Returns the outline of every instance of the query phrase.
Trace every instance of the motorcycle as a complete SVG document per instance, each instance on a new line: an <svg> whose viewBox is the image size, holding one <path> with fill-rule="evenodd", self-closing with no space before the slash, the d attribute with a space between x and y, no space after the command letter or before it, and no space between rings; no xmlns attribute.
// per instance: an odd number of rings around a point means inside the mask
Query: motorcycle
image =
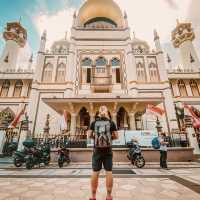
<svg viewBox="0 0 200 200"><path fill-rule="evenodd" d="M29 154L25 157L26 163L26 168L28 169L32 169L35 165L39 165L39 168L41 163L42 163L46 166L48 166L50 162L50 145L48 144L43 144L39 147L41 148L36 148L36 147L31 150L33 151L29 152Z"/></svg>
<svg viewBox="0 0 200 200"><path fill-rule="evenodd" d="M136 166L138 168L143 168L145 165L145 160L143 156L142 157L142 153L139 145L138 142L130 141L132 142L128 142L127 145L129 149L128 154L127 156L129 160L130 160L132 164Z"/></svg>
<svg viewBox="0 0 200 200"><path fill-rule="evenodd" d="M23 142L24 149L21 151L17 151L17 148L13 156L13 162L16 167L21 167L25 162L26 164L26 160L25 157L30 153L32 149L35 145L33 141L34 140L27 139L29 140L27 140Z"/></svg>
<svg viewBox="0 0 200 200"><path fill-rule="evenodd" d="M58 165L61 169L66 161L67 164L70 164L71 161L69 155L70 151L65 147L64 147L59 150L58 151L59 156L58 159Z"/></svg>
<svg viewBox="0 0 200 200"><path fill-rule="evenodd" d="M24 148L24 150L20 151L16 151L14 154L13 158L13 162L16 167L21 167L26 161L26 159L25 158L29 151L29 149L28 148Z"/></svg>

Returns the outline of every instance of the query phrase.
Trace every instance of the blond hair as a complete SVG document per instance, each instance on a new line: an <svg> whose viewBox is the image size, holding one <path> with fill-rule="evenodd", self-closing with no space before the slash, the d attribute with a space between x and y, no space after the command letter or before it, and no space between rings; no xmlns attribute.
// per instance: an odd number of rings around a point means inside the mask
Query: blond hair
<svg viewBox="0 0 200 200"><path fill-rule="evenodd" d="M100 106L99 111L99 117L105 117L109 119L110 118L109 115L108 108L104 105L105 106Z"/></svg>

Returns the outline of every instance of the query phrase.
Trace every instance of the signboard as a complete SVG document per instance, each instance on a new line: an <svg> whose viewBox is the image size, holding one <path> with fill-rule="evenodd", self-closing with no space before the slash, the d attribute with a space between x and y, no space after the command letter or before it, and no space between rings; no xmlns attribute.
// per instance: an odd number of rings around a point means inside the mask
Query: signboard
<svg viewBox="0 0 200 200"><path fill-rule="evenodd" d="M147 147L152 147L152 139L158 136L158 133L156 131L142 130L140 131L126 131L125 135L125 139L126 143L132 140L132 138L138 139L136 140L138 141L140 146Z"/></svg>

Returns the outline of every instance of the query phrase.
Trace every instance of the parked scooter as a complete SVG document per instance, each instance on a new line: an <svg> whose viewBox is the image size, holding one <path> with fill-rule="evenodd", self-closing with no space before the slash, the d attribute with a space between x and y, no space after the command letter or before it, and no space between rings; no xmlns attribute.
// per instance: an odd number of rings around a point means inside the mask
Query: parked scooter
<svg viewBox="0 0 200 200"><path fill-rule="evenodd" d="M68 150L66 147L64 147L59 150L58 151L59 156L58 159L58 165L61 169L62 168L65 162L69 165L71 161L70 158L69 154L70 154L69 148Z"/></svg>
<svg viewBox="0 0 200 200"><path fill-rule="evenodd" d="M49 165L50 161L50 146L47 142L46 144L43 144L39 147L41 148L36 148L36 147L30 152L29 153L25 158L26 162L26 168L28 169L32 169L35 165L39 165L39 168L41 163L42 163L46 166Z"/></svg>
<svg viewBox="0 0 200 200"><path fill-rule="evenodd" d="M16 150L13 156L13 162L16 167L21 167L25 162L26 164L26 160L25 157L31 152L35 145L33 141L34 140L29 139L23 142L24 149L22 151L18 151Z"/></svg>
<svg viewBox="0 0 200 200"><path fill-rule="evenodd" d="M127 143L127 145L129 148L128 154L127 156L129 160L130 160L133 165L134 165L138 168L143 168L145 165L145 160L143 156L142 157L142 153L139 145L137 141L133 139L132 141Z"/></svg>

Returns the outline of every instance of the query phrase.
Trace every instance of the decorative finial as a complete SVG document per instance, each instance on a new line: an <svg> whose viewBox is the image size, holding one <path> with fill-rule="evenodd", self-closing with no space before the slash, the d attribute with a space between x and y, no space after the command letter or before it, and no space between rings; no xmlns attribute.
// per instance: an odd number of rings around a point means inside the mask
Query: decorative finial
<svg viewBox="0 0 200 200"><path fill-rule="evenodd" d="M127 14L125 10L124 13L124 18L127 19Z"/></svg>
<svg viewBox="0 0 200 200"><path fill-rule="evenodd" d="M134 30L133 33L133 38L136 38L136 35Z"/></svg>
<svg viewBox="0 0 200 200"><path fill-rule="evenodd" d="M73 18L76 18L76 11L74 11Z"/></svg>
<svg viewBox="0 0 200 200"><path fill-rule="evenodd" d="M168 53L167 54L167 62L170 63L171 63L172 60L171 59Z"/></svg>
<svg viewBox="0 0 200 200"><path fill-rule="evenodd" d="M41 37L41 39L46 39L47 35L47 31L45 29Z"/></svg>
<svg viewBox="0 0 200 200"><path fill-rule="evenodd" d="M156 29L154 29L154 40L159 40L160 38Z"/></svg>
<svg viewBox="0 0 200 200"><path fill-rule="evenodd" d="M190 52L190 61L191 63L195 62L195 60Z"/></svg>
<svg viewBox="0 0 200 200"><path fill-rule="evenodd" d="M32 63L33 61L33 53L32 53L29 59L29 63Z"/></svg>
<svg viewBox="0 0 200 200"><path fill-rule="evenodd" d="M67 36L68 32L66 30L65 35L65 40L67 40Z"/></svg>

